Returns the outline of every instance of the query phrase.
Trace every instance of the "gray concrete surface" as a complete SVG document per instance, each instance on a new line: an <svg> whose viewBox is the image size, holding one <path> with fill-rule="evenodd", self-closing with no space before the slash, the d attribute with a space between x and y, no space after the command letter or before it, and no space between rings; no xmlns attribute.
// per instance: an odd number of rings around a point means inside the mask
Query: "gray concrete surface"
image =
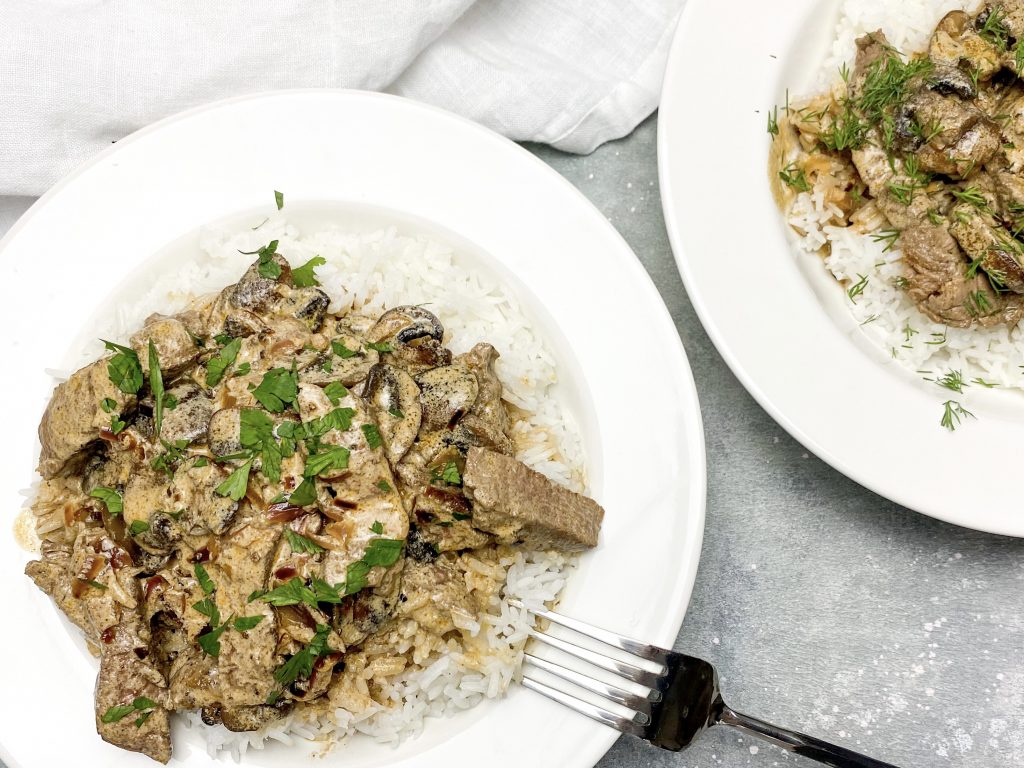
<svg viewBox="0 0 1024 768"><path fill-rule="evenodd" d="M588 157L573 157L540 146L531 149L569 179L617 226L652 276L675 321L690 360L701 401L708 452L708 504L704 546L694 594L675 648L712 661L720 671L726 700L738 710L836 742L906 768L1024 766L1024 542L965 530L914 513L865 490L810 454L755 403L726 366L700 325L675 268L661 214L656 165L656 118L651 118L625 139L604 146ZM620 738L599 768L674 768L818 766L720 726L682 754L663 753L631 738Z"/></svg>
<svg viewBox="0 0 1024 768"><path fill-rule="evenodd" d="M694 595L675 647L716 663L728 702L738 710L861 750L906 768L949 766L980 768L1024 765L1024 608L1024 542L967 531L910 512L867 491L825 465L792 439L753 401L725 365L700 326L676 272L662 220L656 174L656 118L649 119L631 135L586 157L569 156L543 147L530 148L579 187L624 235L657 284L683 339L700 393L708 451L708 507L704 547ZM601 768L678 768L816 766L723 728L711 730L685 753L664 753L631 738L620 739L600 764ZM31 201L0 199L0 233L4 232Z"/></svg>

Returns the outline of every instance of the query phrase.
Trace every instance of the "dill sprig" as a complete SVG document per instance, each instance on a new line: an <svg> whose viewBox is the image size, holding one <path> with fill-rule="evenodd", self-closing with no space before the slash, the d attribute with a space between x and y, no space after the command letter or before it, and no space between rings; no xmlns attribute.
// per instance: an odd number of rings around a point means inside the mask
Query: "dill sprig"
<svg viewBox="0 0 1024 768"><path fill-rule="evenodd" d="M847 290L847 294L851 301L856 305L856 297L862 295L868 283L868 277L858 273L859 280Z"/></svg>
<svg viewBox="0 0 1024 768"><path fill-rule="evenodd" d="M953 432L965 417L975 418L974 414L964 408L958 401L948 400L943 403L944 411L943 415L940 421L941 426Z"/></svg>
<svg viewBox="0 0 1024 768"><path fill-rule="evenodd" d="M899 238L900 232L895 229L884 229L886 230L881 230L871 235L873 241L877 243L882 242L887 243L883 250L883 253L888 251L895 247L896 240Z"/></svg>
<svg viewBox="0 0 1024 768"><path fill-rule="evenodd" d="M801 192L810 192L812 188L805 175L804 169L798 169L795 163L791 163L783 169L779 171L779 177L786 185Z"/></svg>
<svg viewBox="0 0 1024 768"><path fill-rule="evenodd" d="M942 387L946 388L952 391L962 394L964 386L968 386L963 380L962 372L959 370L951 370L944 375L936 380L935 383Z"/></svg>
<svg viewBox="0 0 1024 768"><path fill-rule="evenodd" d="M988 202L978 187L972 185L961 189L950 189L950 191L956 199L969 204L983 212L990 212Z"/></svg>
<svg viewBox="0 0 1024 768"><path fill-rule="evenodd" d="M768 113L767 124L767 133L774 137L779 135L778 111L778 106L774 106L772 111Z"/></svg>
<svg viewBox="0 0 1024 768"><path fill-rule="evenodd" d="M1005 22L1006 16L1001 5L995 5L988 13L978 31L979 36L1001 51L1006 51L1008 47L1008 42L1010 35L1010 30Z"/></svg>

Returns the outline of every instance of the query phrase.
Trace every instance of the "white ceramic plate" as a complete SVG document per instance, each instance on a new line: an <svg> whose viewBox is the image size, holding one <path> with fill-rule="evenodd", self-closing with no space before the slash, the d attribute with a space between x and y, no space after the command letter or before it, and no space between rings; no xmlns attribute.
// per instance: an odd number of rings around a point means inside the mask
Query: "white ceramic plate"
<svg viewBox="0 0 1024 768"><path fill-rule="evenodd" d="M568 182L516 145L470 122L433 108L393 97L355 92L300 90L222 102L159 123L119 143L45 195L0 243L8 294L0 307L4 380L6 446L0 464L0 494L11 521L34 474L35 428L53 382L43 371L71 362L80 331L118 295L129 295L158 274L164 259L186 257L198 226L236 212L269 213L274 188L286 192L286 213L322 223L339 216L376 227L383 221L451 241L462 257L506 275L556 350L562 367L561 397L582 427L592 491L608 511L599 549L583 557L561 603L566 613L668 646L677 634L694 582L703 532L705 477L703 435L692 377L674 326L649 278L616 230ZM109 747L98 738L93 727L92 692L96 666L75 631L21 572L29 556L7 535L0 537L0 572L6 618L0 653L7 660L0 711L0 755L10 767L63 765L150 766L150 759ZM616 734L521 688L507 697L446 721L430 721L424 735L393 750L361 739L335 750L326 763L350 766L454 766L484 759L490 766L592 766L614 741ZM179 728L174 738L175 763L211 765L198 734ZM276 746L244 758L250 765L295 766L307 759L302 752Z"/></svg>
<svg viewBox="0 0 1024 768"><path fill-rule="evenodd" d="M1024 516L1013 484L997 479L1015 477L1020 467L1015 449L1024 423L1024 399L1019 392L972 392L970 409L977 415L952 433L939 427L944 392L899 365L869 341L847 310L844 292L815 255L797 253L769 190L767 111L784 100L787 87L798 93L809 87L825 56L838 16L838 0L788 0L782 3L742 3L740 23L715 0L687 0L670 56L659 115L659 173L665 216L677 263L690 297L709 335L730 367L757 401L800 442L841 472L874 491L915 510L965 527L1024 537Z"/></svg>

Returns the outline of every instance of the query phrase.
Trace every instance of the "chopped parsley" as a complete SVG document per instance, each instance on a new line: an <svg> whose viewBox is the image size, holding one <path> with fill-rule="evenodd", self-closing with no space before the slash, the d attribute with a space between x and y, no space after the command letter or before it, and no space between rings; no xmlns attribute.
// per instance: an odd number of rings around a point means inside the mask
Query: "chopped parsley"
<svg viewBox="0 0 1024 768"><path fill-rule="evenodd" d="M137 712L141 713L134 722L136 727L141 727L148 717L158 706L156 702L144 696L139 696L134 699L130 705L117 705L109 707L101 717L101 722L108 724L118 722L127 716Z"/></svg>
<svg viewBox="0 0 1024 768"><path fill-rule="evenodd" d="M298 389L297 377L294 370L279 367L269 370L263 377L262 381L252 392L253 396L270 412L277 413L284 411L287 406L295 403Z"/></svg>
<svg viewBox="0 0 1024 768"><path fill-rule="evenodd" d="M260 623L265 617L264 615L256 615L254 616L244 616L235 618L233 624L233 628L237 631L243 632L252 629Z"/></svg>
<svg viewBox="0 0 1024 768"><path fill-rule="evenodd" d="M384 492L390 492L393 490L391 485L387 481L382 479L376 483L377 488Z"/></svg>
<svg viewBox="0 0 1024 768"><path fill-rule="evenodd" d="M396 539L376 538L370 541L361 561L371 567L376 566L389 567L395 564L400 556L404 541Z"/></svg>
<svg viewBox="0 0 1024 768"><path fill-rule="evenodd" d="M223 378L227 370L235 361L240 350L242 338L230 338L212 359L207 362L206 371L206 386L215 387Z"/></svg>
<svg viewBox="0 0 1024 768"><path fill-rule="evenodd" d="M388 353L393 352L393 348L391 344L386 342L382 342L380 343L366 343L366 348L382 353Z"/></svg>
<svg viewBox="0 0 1024 768"><path fill-rule="evenodd" d="M275 190L274 195L276 206L278 210L282 209L284 205L284 195L282 192Z"/></svg>
<svg viewBox="0 0 1024 768"><path fill-rule="evenodd" d="M315 503L317 498L315 486L313 482L310 478L305 478L295 490L291 494L288 499L288 503L294 506L301 507L309 506Z"/></svg>
<svg viewBox="0 0 1024 768"><path fill-rule="evenodd" d="M316 608L316 594L296 575L286 583L255 598L278 607L293 605L304 603Z"/></svg>
<svg viewBox="0 0 1024 768"><path fill-rule="evenodd" d="M284 531L285 536L292 550L299 553L318 554L325 551L323 547L310 539L298 533L290 528L285 528Z"/></svg>
<svg viewBox="0 0 1024 768"><path fill-rule="evenodd" d="M382 535L384 530L383 525L380 521L374 521L370 529L374 533L378 535Z"/></svg>
<svg viewBox="0 0 1024 768"><path fill-rule="evenodd" d="M449 461L444 466L440 474L440 478L446 483L450 485L462 485L462 479L457 466L454 461Z"/></svg>
<svg viewBox="0 0 1024 768"><path fill-rule="evenodd" d="M334 354L343 359L347 359L360 354L356 351L354 351L346 347L344 343L336 340L331 342L331 347Z"/></svg>
<svg viewBox="0 0 1024 768"><path fill-rule="evenodd" d="M314 271L316 267L321 266L327 263L323 257L316 255L300 267L292 268L292 278L293 284L297 287L306 287L319 286L320 282L316 277Z"/></svg>
<svg viewBox="0 0 1024 768"><path fill-rule="evenodd" d="M240 441L243 447L258 452L262 456L261 471L271 482L279 482L281 477L281 464L283 452L274 435L274 424L270 417L264 412L258 409L250 408L243 408L240 413Z"/></svg>
<svg viewBox="0 0 1024 768"><path fill-rule="evenodd" d="M141 389L143 381L142 369L137 353L130 348L106 340L102 340L106 349L115 353L107 362L107 372L110 380L121 392L134 395Z"/></svg>
<svg viewBox="0 0 1024 768"><path fill-rule="evenodd" d="M274 704L280 696L282 690L298 680L309 678L312 674L315 660L332 652L326 641L330 633L330 626L318 624L316 631L309 645L303 648L283 663L274 673L274 678L279 688L271 693L267 700L268 705Z"/></svg>
<svg viewBox="0 0 1024 768"><path fill-rule="evenodd" d="M150 387L154 402L153 414L155 435L159 438L162 425L164 406L164 384L157 351L151 338L148 342L148 360Z"/></svg>
<svg viewBox="0 0 1024 768"><path fill-rule="evenodd" d="M239 251L244 255L258 255L257 272L262 277L275 280L281 275L282 269L280 265L273 258L276 252L279 242L278 240L272 240L271 242L255 251L249 252Z"/></svg>
<svg viewBox="0 0 1024 768"><path fill-rule="evenodd" d="M104 503L109 514L115 516L122 514L123 510L123 499L120 493L114 489L102 486L94 487L90 492L88 496L99 499Z"/></svg>
<svg viewBox="0 0 1024 768"><path fill-rule="evenodd" d="M133 536L146 532L151 528L148 522L143 520L134 520L129 527L129 533Z"/></svg>
<svg viewBox="0 0 1024 768"><path fill-rule="evenodd" d="M400 409L396 408L392 408L388 410L389 414L394 417L400 419L404 419L404 413Z"/></svg>
<svg viewBox="0 0 1024 768"><path fill-rule="evenodd" d="M117 402L110 398L105 398L100 401L100 406L102 410L106 413L112 413L117 406Z"/></svg>
<svg viewBox="0 0 1024 768"><path fill-rule="evenodd" d="M383 443L381 435L376 425L372 424L363 424L360 428L363 433L367 443L370 448L373 449L379 448Z"/></svg>
<svg viewBox="0 0 1024 768"><path fill-rule="evenodd" d="M334 406L338 406L341 398L348 396L348 389L340 382L336 381L328 384L324 389L324 393Z"/></svg>
<svg viewBox="0 0 1024 768"><path fill-rule="evenodd" d="M208 595L212 594L215 589L214 583L203 565L197 562L194 566L194 572L197 580L204 593Z"/></svg>
<svg viewBox="0 0 1024 768"><path fill-rule="evenodd" d="M326 451L307 457L303 474L307 478L314 477L328 471L347 469L350 451L342 446L330 446Z"/></svg>
<svg viewBox="0 0 1024 768"><path fill-rule="evenodd" d="M201 649L208 655L215 658L219 657L220 649L221 651L220 639L221 635L225 632L228 627L228 621L205 633L198 636L197 641Z"/></svg>
<svg viewBox="0 0 1024 768"><path fill-rule="evenodd" d="M238 501L245 495L247 488L249 475L253 460L250 458L230 474L228 478L221 483L215 488L215 492L219 495L229 497L234 501Z"/></svg>

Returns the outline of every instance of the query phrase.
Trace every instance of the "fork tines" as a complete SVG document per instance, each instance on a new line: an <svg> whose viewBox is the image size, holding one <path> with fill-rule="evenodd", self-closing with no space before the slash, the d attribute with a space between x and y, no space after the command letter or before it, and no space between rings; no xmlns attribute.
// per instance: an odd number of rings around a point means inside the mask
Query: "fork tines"
<svg viewBox="0 0 1024 768"><path fill-rule="evenodd" d="M634 640L545 609L525 605L518 601L510 601L512 605L527 610L532 614L615 649L630 661L621 660L534 629L529 633L535 640L607 673L604 677L614 679L614 684L530 653L525 654L523 685L576 711L623 732L643 737L646 727L651 721L651 706L660 702L670 651ZM538 678L538 670L570 685L562 688ZM588 700L570 688L580 689L595 695Z"/></svg>

